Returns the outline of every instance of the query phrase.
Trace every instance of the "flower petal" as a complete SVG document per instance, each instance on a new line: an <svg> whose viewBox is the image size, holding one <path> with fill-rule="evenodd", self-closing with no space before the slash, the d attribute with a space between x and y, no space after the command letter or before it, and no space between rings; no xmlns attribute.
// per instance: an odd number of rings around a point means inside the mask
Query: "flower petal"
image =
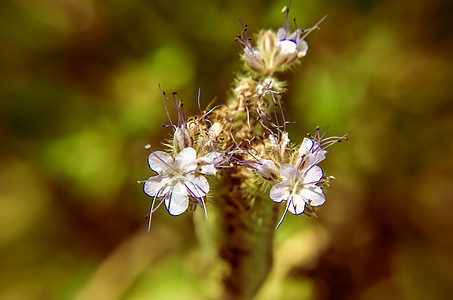
<svg viewBox="0 0 453 300"><path fill-rule="evenodd" d="M178 169L185 173L189 173L194 171L195 170L197 166L196 157L196 150L190 147L186 147L180 152L176 155L175 159L175 163Z"/></svg>
<svg viewBox="0 0 453 300"><path fill-rule="evenodd" d="M187 190L185 186L180 182L177 182L173 187L171 191L169 196L165 198L165 205L168 211L171 215L176 216L182 214L188 207L188 199Z"/></svg>
<svg viewBox="0 0 453 300"><path fill-rule="evenodd" d="M200 173L206 175L216 175L217 170L213 164L208 164L210 165L204 165L200 167Z"/></svg>
<svg viewBox="0 0 453 300"><path fill-rule="evenodd" d="M222 158L222 154L219 153L215 151L212 151L205 156L197 158L197 163L200 167L200 172L201 174L210 175L216 175L217 170L215 166L216 164L220 162Z"/></svg>
<svg viewBox="0 0 453 300"><path fill-rule="evenodd" d="M298 52L297 56L300 58L306 55L308 51L308 43L304 40L299 40L298 38L297 42L297 46Z"/></svg>
<svg viewBox="0 0 453 300"><path fill-rule="evenodd" d="M304 183L315 183L319 182L322 177L323 177L323 173L322 169L318 166L313 166L305 172L304 177Z"/></svg>
<svg viewBox="0 0 453 300"><path fill-rule="evenodd" d="M305 202L302 196L301 196L297 194L292 197L288 206L288 211L295 215L298 215L303 213L305 209Z"/></svg>
<svg viewBox="0 0 453 300"><path fill-rule="evenodd" d="M155 151L157 152L152 152L148 157L148 162L149 166L151 169L159 174L165 173L166 170L171 169L174 163L173 159L168 153L161 151Z"/></svg>
<svg viewBox="0 0 453 300"><path fill-rule="evenodd" d="M217 164L221 162L223 158L223 154L215 151L212 151L206 155L197 159L197 162L204 164Z"/></svg>
<svg viewBox="0 0 453 300"><path fill-rule="evenodd" d="M293 166L288 164L283 164L280 169L280 175L282 179L282 183L286 184L290 184L294 182L296 179L298 174L298 170Z"/></svg>
<svg viewBox="0 0 453 300"><path fill-rule="evenodd" d="M282 27L278 29L276 37L278 40L282 40L286 39L289 33L289 32L286 28Z"/></svg>
<svg viewBox="0 0 453 300"><path fill-rule="evenodd" d="M168 177L156 176L150 178L146 181L145 182L144 187L144 191L148 196L153 197L160 197L162 194L163 190L166 185L168 181Z"/></svg>
<svg viewBox="0 0 453 300"><path fill-rule="evenodd" d="M308 168L311 166L319 163L325 159L327 151L326 150L318 149L317 149L311 154L307 156L306 160L307 160L305 167Z"/></svg>
<svg viewBox="0 0 453 300"><path fill-rule="evenodd" d="M189 175L184 183L186 186L190 195L194 197L199 198L205 196L209 191L210 187L208 182L204 176L197 176Z"/></svg>
<svg viewBox="0 0 453 300"><path fill-rule="evenodd" d="M312 149L314 144L312 140L308 138L304 138L304 139L299 149L299 155L301 156L305 154L309 154L311 150Z"/></svg>
<svg viewBox="0 0 453 300"><path fill-rule="evenodd" d="M308 150L306 157L304 158L305 162L304 169L307 169L314 165L319 163L325 159L326 157L327 151L321 148L321 146L319 142L318 143Z"/></svg>
<svg viewBox="0 0 453 300"><path fill-rule="evenodd" d="M251 69L257 72L260 72L263 67L264 67L265 63L260 52L247 47L245 48L244 49L244 59Z"/></svg>
<svg viewBox="0 0 453 300"><path fill-rule="evenodd" d="M277 64L290 62L296 58L298 53L297 46L296 42L294 40L286 39L279 42L279 51L277 56L276 54L275 60Z"/></svg>
<svg viewBox="0 0 453 300"><path fill-rule="evenodd" d="M287 200L290 195L289 190L289 188L285 185L281 184L277 184L273 186L270 191L270 198L275 202L282 202L283 200Z"/></svg>
<svg viewBox="0 0 453 300"><path fill-rule="evenodd" d="M300 193L300 195L304 198L308 200L311 206L319 206L324 204L325 202L325 196L323 191L320 187L316 186L313 185L308 188L304 188Z"/></svg>

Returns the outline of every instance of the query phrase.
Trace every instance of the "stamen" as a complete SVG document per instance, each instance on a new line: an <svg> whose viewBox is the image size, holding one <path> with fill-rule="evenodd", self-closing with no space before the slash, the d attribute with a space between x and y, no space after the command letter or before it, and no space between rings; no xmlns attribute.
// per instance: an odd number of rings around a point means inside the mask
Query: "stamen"
<svg viewBox="0 0 453 300"><path fill-rule="evenodd" d="M248 107L248 103L246 101L245 106L247 117L247 123L250 130L251 130L250 121L250 115Z"/></svg>
<svg viewBox="0 0 453 300"><path fill-rule="evenodd" d="M286 121L282 105L281 106L280 95L277 95L277 100L278 106L280 110L283 124L283 131L286 131L286 126L285 128L286 122ZM275 98L273 93L272 96L272 97L275 103Z"/></svg>
<svg viewBox="0 0 453 300"><path fill-rule="evenodd" d="M153 197L152 205L151 203L151 205L149 214L145 217L147 217L149 218L148 222L148 226L147 233L149 233L151 225L152 215L158 208L162 203L164 198L161 198L160 203L159 201L158 205L154 208L153 209L156 198L158 198L159 192Z"/></svg>
<svg viewBox="0 0 453 300"><path fill-rule="evenodd" d="M200 197L201 205L204 211L206 221L208 221L207 211L204 200L203 201L203 197Z"/></svg>
<svg viewBox="0 0 453 300"><path fill-rule="evenodd" d="M198 197L187 185L185 181L184 184L191 197L195 198L196 200L201 202L201 205L203 208L206 220L208 220L207 213L207 212L204 201L203 202L203 197ZM190 181L189 181L197 190L202 192L202 193L206 194L206 192L197 185Z"/></svg>
<svg viewBox="0 0 453 300"><path fill-rule="evenodd" d="M289 7L285 6L282 8L281 13L285 13L285 19L284 28L289 31L290 30L289 21L289 13L291 4L291 0L288 5L288 6Z"/></svg>
<svg viewBox="0 0 453 300"><path fill-rule="evenodd" d="M282 223L287 213L289 206L292 201L292 195L290 199L287 199L287 204L284 212L275 230L279 230L278 229Z"/></svg>
<svg viewBox="0 0 453 300"><path fill-rule="evenodd" d="M259 121L262 127L268 131L268 132L272 134L273 133L271 129L264 124L264 118L262 117L263 115L262 116L260 111L259 110L258 115Z"/></svg>
<svg viewBox="0 0 453 300"><path fill-rule="evenodd" d="M148 215L148 225L147 232L148 234L150 230L152 217L153 209L155 201L157 194L153 198L153 199L152 203L150 207L150 211Z"/></svg>
<svg viewBox="0 0 453 300"><path fill-rule="evenodd" d="M178 126L180 127L185 126L183 127L187 128L186 120L187 120L184 108L184 104L182 100L183 99L177 100L176 95L177 97L176 91L174 94L173 92L174 98L174 100L177 101L177 108L178 122Z"/></svg>
<svg viewBox="0 0 453 300"><path fill-rule="evenodd" d="M312 31L316 29L320 29L319 24L328 16L326 15L320 19L315 25L309 28L304 29L302 32L306 32L301 38L301 39L305 39Z"/></svg>
<svg viewBox="0 0 453 300"><path fill-rule="evenodd" d="M328 176L330 177L320 179L320 180L314 183L311 184L319 184L335 180L335 177L333 176Z"/></svg>
<svg viewBox="0 0 453 300"><path fill-rule="evenodd" d="M202 118L204 118L213 111L217 109L217 108L223 106L227 106L224 104L219 104L211 108L206 112L202 115Z"/></svg>
<svg viewBox="0 0 453 300"><path fill-rule="evenodd" d="M250 42L251 40L252 39L248 37L247 32L247 28L248 30L247 24L244 24L240 18L239 20L243 28L241 31L241 33L235 39L236 42L237 40L240 44L242 49L244 49L246 48L253 53L253 49Z"/></svg>
<svg viewBox="0 0 453 300"><path fill-rule="evenodd" d="M317 126L315 130L316 131L315 135L310 134L306 135L315 142L314 143L313 151L318 151L316 150L320 149L324 150L337 143L342 141L343 140L348 140L347 136L350 134L348 133L342 136L336 136L328 137L324 138L329 128L327 127L323 134L321 136L319 126Z"/></svg>
<svg viewBox="0 0 453 300"><path fill-rule="evenodd" d="M162 91L161 88L160 84L158 85L161 96L162 102L164 106L165 111L168 119L172 127L175 128L175 127L172 122L167 109L166 104L165 106L164 96L166 96L166 95L165 91Z"/></svg>

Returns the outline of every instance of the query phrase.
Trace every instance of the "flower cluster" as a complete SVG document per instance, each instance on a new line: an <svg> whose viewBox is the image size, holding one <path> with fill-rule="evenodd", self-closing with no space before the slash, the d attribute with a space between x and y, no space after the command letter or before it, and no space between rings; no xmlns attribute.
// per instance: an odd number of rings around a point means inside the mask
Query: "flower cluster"
<svg viewBox="0 0 453 300"><path fill-rule="evenodd" d="M323 183L331 179L324 176L322 169L317 164L326 158L327 151L326 149L335 143L347 138L348 136L323 138L320 134L317 127L315 136L309 136L304 139L298 150L290 148L288 135L285 131L279 138L275 135L271 134L269 137L268 144L271 151L267 151L263 154L269 158L257 159L256 166L252 166L256 173L265 179L273 182L274 184L270 191L270 198L277 203L286 202L286 209L277 227L278 228L283 220L288 210L293 214L298 215L303 213L307 206L313 207L322 205L325 201L325 196L322 187Z"/></svg>
<svg viewBox="0 0 453 300"><path fill-rule="evenodd" d="M193 207L201 206L207 219L205 198L210 190L209 179L220 178L217 171L221 168L228 168L221 175L225 181L237 187L229 187L224 191L235 191L234 201L244 201L237 207L251 207L247 201L252 202L255 196L253 192L249 192L247 188L253 186L253 191L258 191L257 185L272 182L268 197L276 203L286 203L286 207L277 229L288 211L296 215L313 212L314 207L324 204L325 198L323 186L334 177L326 177L318 164L326 158L327 148L333 144L346 138L346 136L326 138L320 134L318 127L315 135L306 137L298 148L292 146L286 130L287 121L284 115L280 95L286 91L285 83L278 80L273 73L286 70L307 53L308 45L304 39L310 32L318 27L319 22L311 28L305 30L297 28L291 33L288 17L289 10L285 8L285 25L276 32L268 30L259 32L257 47L253 48L247 34L247 28L245 24L239 38L243 52L243 59L250 72L243 76L239 76L228 105L218 105L197 115L187 118L181 101L174 92L172 101L162 92L163 103L169 102L177 114L177 124L173 124L165 107L173 132L172 138L167 144L169 151L150 151L148 158L149 168L158 174L144 181L144 192L153 198L149 216L150 223L152 213L163 203L170 214L176 216Z"/></svg>

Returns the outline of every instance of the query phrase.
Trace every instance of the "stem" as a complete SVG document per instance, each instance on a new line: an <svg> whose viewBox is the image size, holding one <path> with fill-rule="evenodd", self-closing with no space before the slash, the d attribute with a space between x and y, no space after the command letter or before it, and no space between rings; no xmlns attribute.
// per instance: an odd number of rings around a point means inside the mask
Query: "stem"
<svg viewBox="0 0 453 300"><path fill-rule="evenodd" d="M258 291L264 282L272 266L273 256L273 239L278 208L266 197L262 197L258 187L254 180L251 172L243 168L231 168L224 171L222 183L224 187L221 198L221 215L223 238L219 252L220 257L228 263L230 270L223 280L224 287L223 300L242 300L251 299Z"/></svg>

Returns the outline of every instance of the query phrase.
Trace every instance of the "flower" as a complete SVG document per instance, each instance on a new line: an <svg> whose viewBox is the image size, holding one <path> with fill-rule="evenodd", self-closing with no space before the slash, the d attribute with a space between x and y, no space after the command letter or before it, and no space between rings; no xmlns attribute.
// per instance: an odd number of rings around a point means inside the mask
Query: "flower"
<svg viewBox="0 0 453 300"><path fill-rule="evenodd" d="M291 33L290 29L289 18L289 8L285 8L281 11L286 13L284 26L278 29L276 37L278 41L277 46L278 50L275 57L276 61L280 61L283 63L289 63L293 61L298 58L305 56L308 50L308 44L304 39L306 35L302 36L302 34L305 30L298 28L293 32Z"/></svg>
<svg viewBox="0 0 453 300"><path fill-rule="evenodd" d="M283 164L280 168L280 177L282 178L282 182L275 185L270 189L270 197L273 201L278 202L287 201L285 212L280 221L277 227L278 228L282 222L287 211L289 211L293 214L298 215L304 212L306 204L313 206L319 206L325 203L325 197L322 189L316 184L322 182L323 172L319 166L314 165L308 168L301 169L289 164Z"/></svg>
<svg viewBox="0 0 453 300"><path fill-rule="evenodd" d="M150 214L156 209L153 209L155 199L162 197L161 201L156 208L164 201L167 210L170 214L175 216L181 214L188 209L189 202L189 198L195 198L202 206L206 213L203 197L209 192L209 184L205 177L194 171L198 168L196 150L190 147L186 147L176 155L174 159L168 153L160 151L151 152L148 158L149 167L158 174L145 181L144 188L144 192L149 196L154 198ZM206 173L212 174L212 170Z"/></svg>
<svg viewBox="0 0 453 300"><path fill-rule="evenodd" d="M278 72L285 71L301 58L307 54L308 49L308 45L305 39L310 32L319 28L318 25L322 22L325 17L320 20L315 26L305 29L297 28L291 33L289 21L289 8L284 7L282 11L285 15L285 21L283 27L279 28L277 32L269 30L260 32L258 36L258 40L256 49L252 47L250 40L247 34L247 26L243 24L243 29L236 39L240 44L243 50L243 58L248 68L257 73L263 75L269 75Z"/></svg>

